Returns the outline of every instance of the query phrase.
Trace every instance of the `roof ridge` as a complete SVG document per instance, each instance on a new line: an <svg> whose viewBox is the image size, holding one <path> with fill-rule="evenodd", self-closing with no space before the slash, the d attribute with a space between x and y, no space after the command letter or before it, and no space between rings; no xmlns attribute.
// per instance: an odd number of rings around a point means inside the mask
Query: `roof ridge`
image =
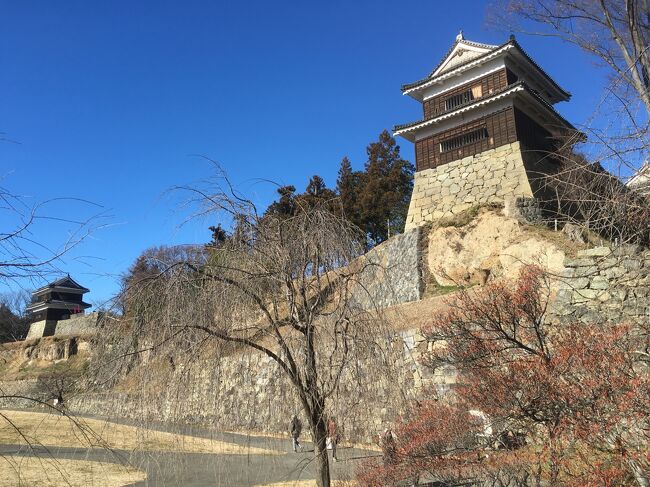
<svg viewBox="0 0 650 487"><path fill-rule="evenodd" d="M523 55L525 59L555 86L560 92L565 94L570 99L571 93L563 89L540 65L535 62L521 46L512 35L508 41L475 58L466 61L457 65L450 71L434 76L432 75L443 63L456 45L460 42L474 42L472 41L457 41L452 48L447 53L439 65L425 78L409 83L402 85L401 89L402 93L434 80L439 77L461 68L471 63L479 61L499 50L509 45L513 46Z"/></svg>
<svg viewBox="0 0 650 487"><path fill-rule="evenodd" d="M68 274L65 276L50 282L38 288L31 293L33 294L49 289L59 286L67 281L71 281L71 282L76 288L85 292L89 292L89 289L83 286L76 281ZM64 285L60 287L65 287Z"/></svg>
<svg viewBox="0 0 650 487"><path fill-rule="evenodd" d="M487 44L469 40L462 38L458 39L458 37L451 48L447 51L438 64L431 72L427 78L431 78L434 74L445 62L449 56L457 46L459 44L466 44L473 47L483 48L493 50L498 48L500 46L496 45Z"/></svg>
<svg viewBox="0 0 650 487"><path fill-rule="evenodd" d="M463 41L456 41L452 47L444 56L442 60L430 73L427 77L413 82L402 85L401 90L404 91L408 90L433 79L436 79L433 75L445 61L451 53L458 43ZM491 45L485 45L490 46L491 50L485 53L480 56L466 61L454 67L454 69L460 68L472 62L479 60L484 57L489 55L493 52L504 47L512 42L510 39L508 42L502 44L495 47Z"/></svg>

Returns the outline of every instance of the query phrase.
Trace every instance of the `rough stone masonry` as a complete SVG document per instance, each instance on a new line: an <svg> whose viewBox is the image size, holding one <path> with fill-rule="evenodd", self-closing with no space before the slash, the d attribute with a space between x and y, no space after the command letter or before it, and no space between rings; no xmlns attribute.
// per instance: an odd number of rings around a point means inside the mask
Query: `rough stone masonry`
<svg viewBox="0 0 650 487"><path fill-rule="evenodd" d="M507 198L523 197L530 198L534 195L527 176L519 142L514 142L431 169L424 170L416 173L414 179L414 187L406 222L406 230L414 228L425 222L430 222L459 213L473 206L490 203L503 203Z"/></svg>

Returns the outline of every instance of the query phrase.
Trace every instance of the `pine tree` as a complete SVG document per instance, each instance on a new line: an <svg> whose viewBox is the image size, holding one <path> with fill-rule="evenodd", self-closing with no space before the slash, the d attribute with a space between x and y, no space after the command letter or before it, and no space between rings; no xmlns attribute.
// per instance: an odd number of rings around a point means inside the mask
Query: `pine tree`
<svg viewBox="0 0 650 487"><path fill-rule="evenodd" d="M412 189L414 167L410 162L401 158L400 149L395 140L385 129L380 135L378 141L370 144L367 148L368 159L365 165L365 169L360 186L358 205L362 227L368 236L370 245L380 243L388 238L390 228L390 235L403 231Z"/></svg>
<svg viewBox="0 0 650 487"><path fill-rule="evenodd" d="M354 224L361 227L362 223L359 218L358 195L360 187L360 182L362 176L360 172L353 172L351 164L347 156L342 159L338 173L337 184L337 190L341 203L345 217Z"/></svg>
<svg viewBox="0 0 650 487"><path fill-rule="evenodd" d="M279 194L279 199L270 204L265 213L265 216L271 215L280 218L292 217L295 211L296 199L295 193L296 189L294 185L286 185L277 189L277 193Z"/></svg>
<svg viewBox="0 0 650 487"><path fill-rule="evenodd" d="M314 176L310 178L308 185L307 185L305 193L311 196L318 197L322 196L322 195L327 188L323 178L318 175L314 175Z"/></svg>
<svg viewBox="0 0 650 487"><path fill-rule="evenodd" d="M209 229L212 233L211 240L207 245L207 247L216 248L222 246L225 242L227 240L228 236L227 232L222 228L221 223L216 226L210 226Z"/></svg>
<svg viewBox="0 0 650 487"><path fill-rule="evenodd" d="M304 193L296 197L297 205L301 207L303 211L309 208L314 208L318 206L321 206L336 214L340 214L340 204L338 200L336 192L326 187L324 179L318 175L315 175L311 177Z"/></svg>

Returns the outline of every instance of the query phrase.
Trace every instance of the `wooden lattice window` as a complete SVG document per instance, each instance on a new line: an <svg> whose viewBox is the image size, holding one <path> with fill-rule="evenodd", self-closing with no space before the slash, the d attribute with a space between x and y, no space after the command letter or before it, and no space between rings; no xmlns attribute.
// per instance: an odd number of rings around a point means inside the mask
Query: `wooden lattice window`
<svg viewBox="0 0 650 487"><path fill-rule="evenodd" d="M482 97L482 87L480 84L472 87L462 92L455 95L451 96L445 100L445 111L453 110L453 109L463 105L471 101Z"/></svg>
<svg viewBox="0 0 650 487"><path fill-rule="evenodd" d="M488 138L488 129L484 126L477 129L447 139L440 142L440 151L444 153L453 150L463 147Z"/></svg>

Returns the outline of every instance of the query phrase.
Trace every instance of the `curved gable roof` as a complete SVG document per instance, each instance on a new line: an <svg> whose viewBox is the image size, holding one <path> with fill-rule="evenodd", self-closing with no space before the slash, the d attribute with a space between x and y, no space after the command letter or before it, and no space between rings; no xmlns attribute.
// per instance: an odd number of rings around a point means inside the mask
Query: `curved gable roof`
<svg viewBox="0 0 650 487"><path fill-rule="evenodd" d="M402 86L402 92L418 98L418 96L413 94L438 81L442 81L453 73L458 74L499 56L506 55L510 52L533 69L557 94L560 99L568 100L572 95L560 87L520 46L512 35L507 42L498 46L479 43L462 39L458 39L447 53L439 65L425 78ZM461 56L457 55L461 50L465 51Z"/></svg>
<svg viewBox="0 0 650 487"><path fill-rule="evenodd" d="M449 71L455 67L480 57L498 48L499 46L480 43L472 41L466 40L459 35L454 43L437 66L433 70L429 75L427 79L434 77L443 73Z"/></svg>
<svg viewBox="0 0 650 487"><path fill-rule="evenodd" d="M59 288L76 289L86 294L90 290L82 286L73 279L68 275L64 277L54 281L34 291L32 294L38 294L53 288Z"/></svg>

